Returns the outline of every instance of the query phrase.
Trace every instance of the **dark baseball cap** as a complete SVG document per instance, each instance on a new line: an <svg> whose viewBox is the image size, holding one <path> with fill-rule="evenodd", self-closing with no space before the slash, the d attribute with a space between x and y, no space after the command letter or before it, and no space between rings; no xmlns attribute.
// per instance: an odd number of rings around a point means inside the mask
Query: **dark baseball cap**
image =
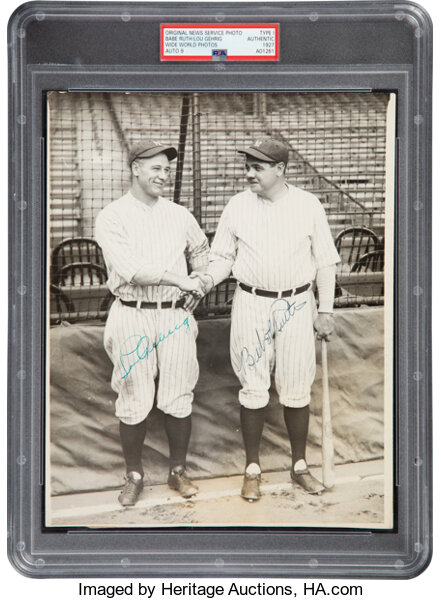
<svg viewBox="0 0 441 600"><path fill-rule="evenodd" d="M134 160L138 158L150 158L164 152L170 161L177 157L177 150L173 147L159 144L150 139L144 139L132 145L129 151L128 160L130 166Z"/></svg>
<svg viewBox="0 0 441 600"><path fill-rule="evenodd" d="M256 158L261 161L268 162L273 162L277 163L282 162L286 165L289 159L289 148L285 143L275 139L267 137L255 141L255 143L247 148L236 150L239 152L250 156Z"/></svg>

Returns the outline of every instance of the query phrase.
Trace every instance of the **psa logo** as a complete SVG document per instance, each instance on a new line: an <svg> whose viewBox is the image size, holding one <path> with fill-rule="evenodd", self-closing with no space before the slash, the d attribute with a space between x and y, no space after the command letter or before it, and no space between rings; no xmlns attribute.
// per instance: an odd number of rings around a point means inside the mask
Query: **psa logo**
<svg viewBox="0 0 441 600"><path fill-rule="evenodd" d="M212 50L212 60L215 61L226 61L227 59L227 50L225 49L216 49Z"/></svg>

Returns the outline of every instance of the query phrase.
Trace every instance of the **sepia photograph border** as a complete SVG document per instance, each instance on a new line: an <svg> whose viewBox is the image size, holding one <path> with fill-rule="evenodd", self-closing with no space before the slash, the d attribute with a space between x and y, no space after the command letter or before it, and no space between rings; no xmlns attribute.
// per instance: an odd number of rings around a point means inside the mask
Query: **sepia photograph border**
<svg viewBox="0 0 441 600"><path fill-rule="evenodd" d="M84 282L82 273L68 266L66 262L62 266L72 279L68 282L61 276L57 282L54 278L53 250L64 238L77 238L75 220L79 223L78 211L87 200L92 208L86 219L86 238L94 238L95 232L94 222L98 212L97 207L102 208L127 190L129 169L125 163L129 146L145 135L162 144L166 143L178 147L176 139L165 140L166 127L162 138L157 141L157 134L150 136L149 132L163 104L163 115L159 117L166 121L172 119L168 108L170 95L185 97L185 93L148 92L125 94L116 92L97 94L85 92L48 92L48 104L55 95L66 98L75 96L75 100L66 113L73 122L64 124L68 130L72 125L82 137L82 178L91 188L88 199L86 193L76 191L77 195L69 206L65 215L66 197L65 190L56 186L64 174L58 165L69 162L69 143L64 143L55 121L60 118L55 109L47 111L47 264L48 300L46 308L47 322L46 422L45 516L45 527L141 528L162 528L235 527L242 528L253 527L310 528L319 530L323 528L362 529L392 529L394 521L394 447L393 414L394 326L394 231L395 211L394 207L396 166L395 162L396 94L384 92L379 93L388 96L388 104L385 114L385 139L381 142L384 147L384 198L383 227L384 233L382 237L384 262L381 268L384 288L384 334L382 348L384 352L383 388L384 400L382 419L384 449L383 468L383 490L369 491L369 482L375 481L378 474L371 461L365 459L368 468L357 472L350 460L336 460L337 468L347 469L341 476L341 481L348 481L345 485L354 488L361 483L367 487L361 500L368 504L379 497L384 516L373 519L369 518L371 512L366 509L367 519L355 520L348 511L347 519L317 521L315 514L328 510L327 506L333 504L332 497L338 488L327 490L321 495L313 498L291 484L289 480L289 468L278 469L278 464L271 458L273 469L263 468L263 480L269 470L270 476L263 486L266 502L274 502L277 511L277 497L281 495L283 503L279 514L286 514L289 509L288 502L295 507L295 517L287 522L268 514L247 520L253 509L260 504L247 505L239 495L242 476L236 465L231 472L196 477L197 483L206 486L200 500L196 497L189 500L177 498L176 493L167 489L165 470L162 485L156 478L151 484L144 487L143 498L151 495L154 501L145 503L141 500L139 506L127 509L120 507L117 500L118 491L113 484L101 491L99 480L103 470L103 465L97 466L95 475L96 489L92 486L77 493L58 477L64 456L70 461L69 473L75 470L74 451L70 457L67 440L82 445L80 431L70 431L66 438L62 434L73 424L69 422L69 415L74 416L75 404L68 408L64 402L60 410L54 408L58 391L64 387L64 392L73 396L78 392L78 381L62 381L64 373L55 373L66 370L66 364L71 364L79 347L87 338L80 338L76 342L68 341L78 324L84 324L83 315L89 310L95 320L104 318L100 312L106 295L102 292L103 284L99 285L101 294L94 298L86 288L95 286L93 281ZM246 187L245 178L238 179L238 170L244 171L243 161L238 158L235 146L250 144L263 134L280 137L283 142L288 144L297 170L291 182L288 162L288 181L296 186L296 179L309 179L314 190L318 187L317 178L328 183L330 188L323 190L323 197L327 199L332 210L332 199L340 194L340 200L352 195L344 189L338 189L332 178L332 165L328 164L333 151L322 147L318 141L322 131L326 131L326 126L314 134L315 156L304 161L313 169L305 174L298 165L305 150L296 148L295 140L287 139L280 130L280 123L286 116L283 112L274 125L267 117L266 127L250 131L244 115L241 123L236 110L228 129L232 139L221 135L223 148L217 149L218 163L214 177L218 177L221 169L233 173L233 180L242 182L230 193L231 197ZM193 144L190 150L184 150L187 154L181 161L180 188L184 206L192 212L205 232L214 233L218 219L222 209L228 202L229 196L224 190L220 205L216 200L216 186L212 184L213 173L204 173L207 163L199 157L199 169L202 169L199 184L199 196L201 200L199 207L195 205L194 186L194 171L198 166ZM204 99L212 100L212 104L216 104L216 99L228 94L246 104L244 111L249 110L252 118L258 114L260 118L267 110L266 117L274 115L268 105L274 106L277 96L289 105L289 99L297 95L303 100L295 109L294 119L300 120L302 111L307 115L312 109L307 106L309 96L316 103L314 117L323 120L329 118L326 114L326 99L323 107L319 98L351 98L351 92L334 91L328 92L318 90L311 92L212 92L193 93L203 103ZM338 281L349 281L351 274L343 270L339 265L337 272L337 291L340 286L340 306L358 306L360 311L365 311L368 304L375 305L375 300L371 301L375 292L369 292L369 284L378 287L378 277L369 272L372 267L365 268L366 276L356 275L357 300ZM155 97L152 107L152 116L148 120L143 112L132 119L131 123L123 123L121 115L131 100L137 97ZM222 309L217 315L210 297L205 298L198 307L204 321L214 318L218 321L228 319L228 304L232 302L229 296L232 287L224 289L221 283L220 288L224 298ZM199 117L199 130L213 121L215 131L222 129L224 122L221 117L219 107L211 107L212 113L207 115L207 121L203 123L204 109L199 104L197 112L192 105L188 116L194 128L194 119ZM99 180L109 167L113 182L115 175L121 178L120 193L112 196L111 186L105 185L101 199L97 200L95 179ZM354 163L349 170L353 176L340 176L340 182L345 181L342 185L360 187L356 192L363 194L363 183L353 183L364 179L365 173L354 174ZM330 342L331 412L340 412L336 397L336 388L332 386L333 368L332 346ZM90 345L85 345L78 367L78 378L91 373L84 369L87 364L87 353L91 351ZM108 128L104 127L100 133L97 129L97 114L101 106L106 112L106 117L111 124ZM229 519L218 518L219 499L230 505L233 517ZM73 292L73 297L80 307L66 308L66 292L68 288ZM126 132L125 144L115 145L113 138L115 133ZM177 173L173 170L172 183L165 196L172 200L173 184L176 191ZM321 460L314 459L313 471L320 480L321 476ZM62 336L55 341L51 339L51 324L61 332ZM337 140L335 144L341 150L349 152L349 162L352 158L350 149ZM92 403L98 394L91 383L88 393ZM175 122L171 129L180 132L182 140L182 110L180 110L180 129ZM208 156L209 145L206 140L200 153L203 158ZM107 412L114 396L108 381L108 395ZM298 128L307 132L315 127L299 122ZM343 113L351 115L351 104L348 99L348 105L340 108ZM111 105L111 98L122 98L119 108ZM87 114L86 124L82 126L79 122L83 109ZM343 224L336 224L333 231L337 228L345 229L351 219L347 218ZM80 474L94 467L83 463L79 469ZM371 91L357 94L366 98L376 96ZM193 418L193 435L198 436L197 421ZM315 417L315 426L321 425L321 414L317 413ZM299 143L307 146L307 139L299 133ZM105 145L112 147L115 157L111 157ZM60 437L63 441L61 447L53 451ZM314 164L313 159L322 165L323 173ZM321 369L319 352L317 354L317 369ZM237 135L239 126L246 132L241 136ZM208 508L199 510L197 505L205 503ZM80 181L72 179L70 183L75 187ZM306 507L308 517L302 517L302 511ZM366 321L360 327L369 327L370 323ZM190 442L190 459L195 460L192 456L191 439ZM141 518L134 518L137 513L144 513ZM219 461L223 458L216 454L214 459ZM229 356L224 356L224 361L229 364ZM361 288L366 301L358 293ZM277 403L269 408L277 411ZM210 481L219 479L218 486ZM277 429L280 423L270 423ZM144 518L150 512L151 521ZM206 336L212 339L212 334L207 331ZM50 492L58 487L55 496ZM241 508L233 508L239 501ZM338 426L334 426L334 433L338 432ZM155 420L154 427L158 426L159 421ZM114 416L115 428L118 420ZM315 390L318 397L320 388ZM239 403L236 398L238 415ZM281 472L288 477L280 477ZM213 517L207 516L211 510ZM242 512L248 516L241 518ZM146 444L150 443L147 434ZM84 288L77 291L76 286ZM61 116L61 128L64 120ZM145 465L146 472L150 466ZM371 147L368 152L374 152ZM349 251L343 247L343 252ZM241 434L237 428L236 434ZM91 146L85 147L86 142Z"/></svg>

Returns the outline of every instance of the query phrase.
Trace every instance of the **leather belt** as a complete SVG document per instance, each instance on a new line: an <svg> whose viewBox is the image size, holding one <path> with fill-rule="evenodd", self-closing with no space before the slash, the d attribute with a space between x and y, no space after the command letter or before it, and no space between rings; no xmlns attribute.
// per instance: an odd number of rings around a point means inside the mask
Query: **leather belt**
<svg viewBox="0 0 441 600"><path fill-rule="evenodd" d="M158 303L154 302L147 302L143 301L139 303L136 301L127 301L120 299L120 301L123 305L135 308L150 309L168 309L173 307L173 302L169 301L161 302L158 307ZM184 298L177 300L174 304L174 308L182 308L184 305Z"/></svg>
<svg viewBox="0 0 441 600"><path fill-rule="evenodd" d="M254 288L243 283L239 283L239 287L243 290L249 293L264 297L271 298L283 298L288 297L299 294L309 289L310 283L304 285L294 289L286 290L279 292L265 290Z"/></svg>

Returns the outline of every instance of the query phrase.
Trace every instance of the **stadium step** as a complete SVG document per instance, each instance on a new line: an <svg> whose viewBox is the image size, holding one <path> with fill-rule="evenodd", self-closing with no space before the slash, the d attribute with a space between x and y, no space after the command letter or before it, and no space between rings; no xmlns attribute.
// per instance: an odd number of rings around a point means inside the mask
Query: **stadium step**
<svg viewBox="0 0 441 600"><path fill-rule="evenodd" d="M263 96L244 93L238 94L200 95L201 129L201 155L203 202L203 214L208 218L213 217L215 226L225 204L231 196L246 185L242 163L235 151L237 147L245 147L261 135L264 122L255 111L260 103L266 104L268 128L283 135L294 149L289 167L289 179L293 183L310 191L321 199L327 212L359 210L357 205L346 194L366 205L367 209L381 213L384 206L384 151L378 152L376 143L385 144L385 108L388 95L377 96L358 94L350 96L326 94L267 94ZM110 134L99 130L101 120L109 116L103 102L92 103L86 98L64 96L57 96L55 110L51 111L51 124L54 134L51 140L50 158L52 167L52 207L61 211L65 202L66 210L74 211L84 174L78 170L76 149L78 126L78 109L90 119L88 156L101 144L107 164L87 165L88 186L99 176L110 178L103 185L110 191L114 186L106 169L111 160ZM179 133L181 98L178 94L146 94L135 93L111 96L113 106L127 142L139 138L148 130L151 137L159 141L176 143ZM193 203L193 187L191 163L191 120L190 116L181 195L181 203L191 207ZM220 148L212 158L212 139ZM340 222L354 218L342 215ZM109 201L100 194L101 202ZM63 114L63 102L68 110ZM98 127L98 136L92 127Z"/></svg>

